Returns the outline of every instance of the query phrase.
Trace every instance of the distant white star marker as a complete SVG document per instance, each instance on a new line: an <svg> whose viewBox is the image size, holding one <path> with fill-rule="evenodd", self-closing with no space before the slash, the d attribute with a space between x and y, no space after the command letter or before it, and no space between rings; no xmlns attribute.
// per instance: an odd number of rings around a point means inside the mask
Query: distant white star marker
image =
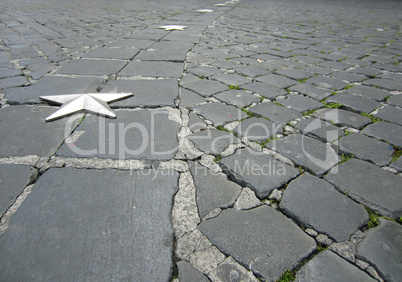
<svg viewBox="0 0 402 282"><path fill-rule="evenodd" d="M89 93L85 94L71 94L67 95L45 96L40 96L40 99L47 101L60 105L62 105L60 109L45 119L47 121L52 121L77 112L82 111L100 115L111 118L116 118L116 116L108 105L107 103L113 102L122 99L129 97L134 95L131 93Z"/></svg>
<svg viewBox="0 0 402 282"><path fill-rule="evenodd" d="M163 25L165 26L160 26L157 28L168 30L166 31L173 30L186 30L184 29L188 28L188 26L176 25Z"/></svg>

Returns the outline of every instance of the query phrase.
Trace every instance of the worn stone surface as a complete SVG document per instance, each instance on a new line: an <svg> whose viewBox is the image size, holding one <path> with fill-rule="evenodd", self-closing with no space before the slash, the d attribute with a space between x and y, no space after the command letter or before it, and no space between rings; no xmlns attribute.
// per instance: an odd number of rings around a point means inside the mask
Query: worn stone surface
<svg viewBox="0 0 402 282"><path fill-rule="evenodd" d="M209 274L209 278L213 281L246 281L255 282L259 281L253 274L251 271L247 271L247 269L242 266L235 261L232 257L228 257L225 261L218 266L218 268Z"/></svg>
<svg viewBox="0 0 402 282"><path fill-rule="evenodd" d="M177 263L179 280L181 282L189 282L194 281L207 282L209 281L207 277L201 272L193 267L189 262L183 261L181 261Z"/></svg>
<svg viewBox="0 0 402 282"><path fill-rule="evenodd" d="M384 219L380 219L380 224L378 227L371 229L366 232L366 237L357 247L357 256L373 264L376 269L379 273L381 277L387 281L400 281L402 278L402 266L401 262L402 254L402 227L398 224Z"/></svg>
<svg viewBox="0 0 402 282"><path fill-rule="evenodd" d="M172 62L164 61L131 61L127 66L123 68L121 72L119 72L119 76L126 77L134 76L149 77L176 77L178 78L182 76L183 67L181 63Z"/></svg>
<svg viewBox="0 0 402 282"><path fill-rule="evenodd" d="M324 76L317 76L307 80L307 83L311 83L324 88L336 90L340 90L346 87L348 84L340 80Z"/></svg>
<svg viewBox="0 0 402 282"><path fill-rule="evenodd" d="M257 82L251 82L253 83L248 83L241 86L242 89L245 89L251 91L269 99L274 99L278 96L286 94L286 91L280 88L266 84L267 83Z"/></svg>
<svg viewBox="0 0 402 282"><path fill-rule="evenodd" d="M345 107L353 110L354 111L368 113L372 112L375 109L381 106L381 104L371 99L355 95L345 92L340 92L342 93L338 93L333 96L327 98L326 101L328 103L336 103L344 105Z"/></svg>
<svg viewBox="0 0 402 282"><path fill-rule="evenodd" d="M180 107L185 108L193 107L194 106L206 102L204 98L197 94L189 90L182 88L180 88L180 93L181 91L180 98Z"/></svg>
<svg viewBox="0 0 402 282"><path fill-rule="evenodd" d="M353 127L359 129L368 124L372 121L367 117L355 113L340 109L335 109L325 108L317 111L313 114L314 116L325 120L341 126L348 126Z"/></svg>
<svg viewBox="0 0 402 282"><path fill-rule="evenodd" d="M221 75L216 75L211 78L213 79L224 83L227 85L237 86L250 82L250 79L247 78L236 74L219 74Z"/></svg>
<svg viewBox="0 0 402 282"><path fill-rule="evenodd" d="M292 91L296 91L318 100L321 100L331 95L331 91L327 89L318 87L312 84L308 83L301 83L296 85L289 88Z"/></svg>
<svg viewBox="0 0 402 282"><path fill-rule="evenodd" d="M216 208L227 208L232 206L241 192L241 187L237 184L222 178L208 169L196 163L192 162L190 165L191 172L193 176L196 189L196 199L200 218L204 218L211 211Z"/></svg>
<svg viewBox="0 0 402 282"><path fill-rule="evenodd" d="M175 106L175 99L177 99L179 95L178 84L176 80L172 79L165 79L163 80L121 80L109 81L102 90L102 92L107 93L114 92L133 93L133 96L126 99L114 102L109 104L111 108L123 108L146 107L152 107Z"/></svg>
<svg viewBox="0 0 402 282"><path fill-rule="evenodd" d="M234 208L237 209L250 209L258 206L262 204L261 203L255 195L254 191L247 187L246 187L244 188L243 188L238 198L235 203Z"/></svg>
<svg viewBox="0 0 402 282"><path fill-rule="evenodd" d="M286 99L278 99L277 102L278 102L286 107L296 110L300 112L303 112L323 107L323 104L316 101L316 100L299 95L294 94L286 95Z"/></svg>
<svg viewBox="0 0 402 282"><path fill-rule="evenodd" d="M70 119L64 118L49 123L45 123L45 118L57 110L57 108L40 106L35 107L31 106L20 105L18 106L12 106L0 109L0 128L2 133L0 137L0 157L35 155L42 157L53 155L64 140L74 129L83 115L76 115ZM67 120L72 121L70 128L65 126Z"/></svg>
<svg viewBox="0 0 402 282"><path fill-rule="evenodd" d="M218 250L215 246L212 246L206 249L196 251L190 255L190 263L197 269L205 274L209 273L218 267L218 265L222 263L225 259L225 255Z"/></svg>
<svg viewBox="0 0 402 282"><path fill-rule="evenodd" d="M402 94L397 94L399 95L394 95L390 98L387 100L387 104L394 106L402 107Z"/></svg>
<svg viewBox="0 0 402 282"><path fill-rule="evenodd" d="M187 137L190 141L194 143L195 147L206 154L219 155L231 144L239 144L241 140L229 132L218 130L205 130L192 134Z"/></svg>
<svg viewBox="0 0 402 282"><path fill-rule="evenodd" d="M223 92L216 95L214 97L228 104L241 108L243 108L252 104L252 103L256 103L260 101L260 99L256 96L240 90L230 90Z"/></svg>
<svg viewBox="0 0 402 282"><path fill-rule="evenodd" d="M356 133L358 134L352 134L344 137L339 140L339 149L343 152L351 154L360 159L367 160L372 162L377 165L382 166L389 164L391 162L394 149L391 145L373 138L368 137L365 135Z"/></svg>
<svg viewBox="0 0 402 282"><path fill-rule="evenodd" d="M280 208L287 214L297 221L308 227L312 228L321 233L325 233L339 242L346 240L368 221L368 215L364 208L340 193L330 184L324 180L315 177L310 175L303 175L298 178L289 184L280 203Z"/></svg>
<svg viewBox="0 0 402 282"><path fill-rule="evenodd" d="M190 130L194 132L194 131L206 129L207 128L207 124L196 114L193 112L192 111L189 115L189 122L188 126Z"/></svg>
<svg viewBox="0 0 402 282"><path fill-rule="evenodd" d="M288 122L301 116L301 115L302 114L297 111L283 107L273 103L263 103L248 109L254 114L268 118L273 121L279 123L285 124Z"/></svg>
<svg viewBox="0 0 402 282"><path fill-rule="evenodd" d="M126 64L126 61L108 60L98 60L86 59L84 60L75 60L65 66L61 68L57 71L58 74L75 75L96 75L101 76L115 74L121 70Z"/></svg>
<svg viewBox="0 0 402 282"><path fill-rule="evenodd" d="M389 92L384 90L371 87L363 85L357 85L347 90L349 92L353 94L369 98L378 101L383 101L385 97L389 96Z"/></svg>
<svg viewBox="0 0 402 282"><path fill-rule="evenodd" d="M228 89L228 87L221 83L217 81L205 80L198 80L198 81L187 83L182 87L184 87L195 92L200 95L204 97L209 97L213 95Z"/></svg>
<svg viewBox="0 0 402 282"><path fill-rule="evenodd" d="M269 74L267 75L261 76L256 78L257 81L264 82L277 87L280 88L287 88L293 85L297 84L297 81L281 76L273 74Z"/></svg>
<svg viewBox="0 0 402 282"><path fill-rule="evenodd" d="M383 120L388 121L395 123L399 125L402 125L402 109L395 107L385 107L381 109L380 109L376 115L375 113L375 117L379 118Z"/></svg>
<svg viewBox="0 0 402 282"><path fill-rule="evenodd" d="M176 135L179 127L177 121L171 120L167 111L158 111L140 110L136 111L120 110L116 110L117 119L108 119L92 115L87 116L76 130L76 134L80 134L76 140L67 140L57 151L57 156L76 157L82 157L86 158L93 157L119 159L169 160L173 158L177 150L178 143Z"/></svg>
<svg viewBox="0 0 402 282"><path fill-rule="evenodd" d="M277 134L282 132L282 125L263 118L249 118L239 123L239 124L235 129L235 131L238 135L246 137L252 141L256 141L260 142L269 139Z"/></svg>
<svg viewBox="0 0 402 282"><path fill-rule="evenodd" d="M293 134L281 139L275 140L266 144L266 148L272 149L289 158L296 164L306 168L318 175L322 175L339 162L339 157L330 145L316 140L310 137L299 134Z"/></svg>
<svg viewBox="0 0 402 282"><path fill-rule="evenodd" d="M276 281L285 270L294 268L302 259L310 254L315 248L315 241L307 235L294 224L271 207L262 206L251 210L225 210L217 217L204 222L200 224L199 228L208 238L216 246L223 252L229 254L237 261L244 265L248 266L250 270L261 275L266 281ZM238 230L236 234L233 234L233 230ZM285 246L278 249L277 246Z"/></svg>
<svg viewBox="0 0 402 282"><path fill-rule="evenodd" d="M298 175L299 171L296 169L261 152L253 151L250 149L238 149L235 154L228 157L223 158L219 163L224 171L232 179L241 185L252 188L259 198L266 198L275 188L279 188L291 179Z"/></svg>
<svg viewBox="0 0 402 282"><path fill-rule="evenodd" d="M247 117L247 114L240 110L232 106L227 105L223 103L209 103L200 105L193 108L194 112L202 116L206 119L212 121L215 126L220 126L225 124L236 120L240 120Z"/></svg>
<svg viewBox="0 0 402 282"><path fill-rule="evenodd" d="M32 167L22 165L8 164L0 164L0 214L2 214L13 204L15 200L21 193L26 186L35 180L38 174L37 170Z"/></svg>
<svg viewBox="0 0 402 282"><path fill-rule="evenodd" d="M2 277L7 280L30 280L45 277L80 280L85 279L90 269L92 279L159 279L168 280L171 274L173 241L172 240L173 231L170 221L171 200L177 189L177 174L171 171L169 175L141 174L111 170L80 170L69 168L48 170L38 181L30 194L12 218L6 231L0 238L1 244L1 269ZM154 176L156 181L150 181ZM155 200L158 204L156 209Z"/></svg>
<svg viewBox="0 0 402 282"><path fill-rule="evenodd" d="M341 281L362 281L360 282L369 281L377 281L366 273L362 271L355 266L342 259L331 251L326 251L319 254L306 264L296 275L296 281L300 282L305 281L334 281L332 282Z"/></svg>
<svg viewBox="0 0 402 282"><path fill-rule="evenodd" d="M384 122L380 121L373 124L371 124L364 128L362 132L361 133L386 141L392 144L397 146L402 147L402 127L398 125L386 122Z"/></svg>
<svg viewBox="0 0 402 282"><path fill-rule="evenodd" d="M376 211L380 214L394 218L399 218L402 214L402 205L399 200L402 195L402 192L400 188L400 177L386 171L370 163L355 159L351 159L346 162L332 169L329 174L325 176L325 179L335 185L337 189L348 194L348 196L352 198L358 202L367 206L371 209Z"/></svg>
<svg viewBox="0 0 402 282"><path fill-rule="evenodd" d="M311 118L307 118L297 123L295 127L297 129L303 134L316 138L325 142L333 142L341 137L345 135L344 131L337 127L329 123L319 119Z"/></svg>

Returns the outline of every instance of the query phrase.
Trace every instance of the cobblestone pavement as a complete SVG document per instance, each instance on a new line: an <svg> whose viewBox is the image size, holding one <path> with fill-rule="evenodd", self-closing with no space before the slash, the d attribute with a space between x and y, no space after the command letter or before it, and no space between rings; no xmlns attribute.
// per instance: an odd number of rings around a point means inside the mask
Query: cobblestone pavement
<svg viewBox="0 0 402 282"><path fill-rule="evenodd" d="M402 281L402 185L402 132L401 1L243 0L219 3L215 0L191 1L39 1L5 0L0 13L0 213L0 281L277 281ZM85 93L132 92L135 96L109 104L118 117L110 119L80 112L51 122L44 119L59 108L40 100L39 96ZM158 28L163 25L185 25L187 29L169 31Z"/></svg>

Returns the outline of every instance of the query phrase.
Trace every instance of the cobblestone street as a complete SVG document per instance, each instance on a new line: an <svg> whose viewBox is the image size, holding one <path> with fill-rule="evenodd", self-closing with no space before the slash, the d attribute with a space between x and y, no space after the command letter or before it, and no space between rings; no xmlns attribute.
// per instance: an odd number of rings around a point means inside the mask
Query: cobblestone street
<svg viewBox="0 0 402 282"><path fill-rule="evenodd" d="M168 1L59 1L4 0L0 15L0 281L375 281L402 281L402 76L401 1L296 0ZM62 118L52 117L65 111ZM112 100L120 93L128 94Z"/></svg>

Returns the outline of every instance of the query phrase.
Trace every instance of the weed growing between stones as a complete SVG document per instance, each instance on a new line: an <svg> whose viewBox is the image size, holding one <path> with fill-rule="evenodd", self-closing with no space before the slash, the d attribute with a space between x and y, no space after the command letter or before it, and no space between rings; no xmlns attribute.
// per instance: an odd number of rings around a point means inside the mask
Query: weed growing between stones
<svg viewBox="0 0 402 282"><path fill-rule="evenodd" d="M393 146L394 148L394 152L392 154L392 161L390 162L394 162L397 161L402 154L402 149L399 148L395 146Z"/></svg>
<svg viewBox="0 0 402 282"><path fill-rule="evenodd" d="M303 117L304 116L308 116L312 114L318 110L319 109L312 109L314 110L309 110L302 112Z"/></svg>
<svg viewBox="0 0 402 282"><path fill-rule="evenodd" d="M285 282L294 281L295 279L295 273L291 271L286 270L282 275L280 279L277 280L277 282Z"/></svg>
<svg viewBox="0 0 402 282"><path fill-rule="evenodd" d="M348 85L341 90L347 90L355 86L356 85L350 84Z"/></svg>
<svg viewBox="0 0 402 282"><path fill-rule="evenodd" d="M234 90L238 90L239 89L239 85L229 85L229 87L228 85L229 89Z"/></svg>
<svg viewBox="0 0 402 282"><path fill-rule="evenodd" d="M304 78L302 79L298 79L297 81L301 83L305 83L308 79L309 78Z"/></svg>
<svg viewBox="0 0 402 282"><path fill-rule="evenodd" d="M341 158L341 162L339 164L345 163L347 161L352 158L354 158L354 155L352 154L344 153L340 155Z"/></svg>
<svg viewBox="0 0 402 282"><path fill-rule="evenodd" d="M218 157L217 155L214 159L214 162L218 163L222 158L219 154Z"/></svg>
<svg viewBox="0 0 402 282"><path fill-rule="evenodd" d="M369 215L368 229L370 229L375 227L379 225L379 217L380 217L377 212L373 212L369 209L366 207L365 207Z"/></svg>
<svg viewBox="0 0 402 282"><path fill-rule="evenodd" d="M373 123L375 123L379 121L381 121L381 119L379 118L374 117L372 114L362 113L360 114L371 119Z"/></svg>
<svg viewBox="0 0 402 282"><path fill-rule="evenodd" d="M325 108L338 109L344 106L343 104L333 103L325 103L324 101L324 106Z"/></svg>

